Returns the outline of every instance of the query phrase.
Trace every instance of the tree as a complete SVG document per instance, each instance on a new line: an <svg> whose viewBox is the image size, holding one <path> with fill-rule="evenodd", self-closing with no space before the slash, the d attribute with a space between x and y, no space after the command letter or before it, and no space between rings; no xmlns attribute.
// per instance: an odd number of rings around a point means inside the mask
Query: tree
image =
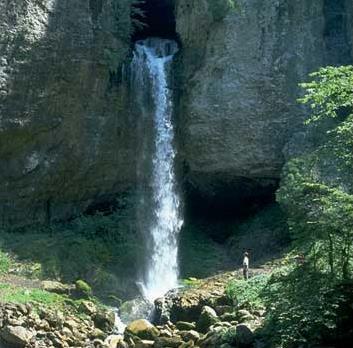
<svg viewBox="0 0 353 348"><path fill-rule="evenodd" d="M352 275L353 241L353 197L352 193L353 177L353 66L343 66L339 67L325 67L309 76L314 79L310 82L301 84L306 93L299 101L310 106L311 114L306 123L319 123L329 119L337 120L332 128L326 131L325 142L314 151L299 158L295 158L288 162L284 169L281 186L277 194L278 201L285 207L288 214L288 223L293 237L300 245L305 245L316 267L324 271L328 271L332 276L346 279Z"/></svg>

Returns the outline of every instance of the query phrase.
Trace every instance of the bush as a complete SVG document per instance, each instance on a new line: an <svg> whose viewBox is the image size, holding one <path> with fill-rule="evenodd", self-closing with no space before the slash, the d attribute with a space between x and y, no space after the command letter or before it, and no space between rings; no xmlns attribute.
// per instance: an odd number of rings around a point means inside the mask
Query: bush
<svg viewBox="0 0 353 348"><path fill-rule="evenodd" d="M264 304L262 296L263 291L267 284L269 276L265 274L262 275L254 276L247 281L243 280L233 280L228 283L225 291L228 298L232 300L235 305L242 307L250 307L250 309L254 309L263 308Z"/></svg>
<svg viewBox="0 0 353 348"><path fill-rule="evenodd" d="M0 275L1 275L8 272L10 265L10 261L7 255L4 253L0 251Z"/></svg>

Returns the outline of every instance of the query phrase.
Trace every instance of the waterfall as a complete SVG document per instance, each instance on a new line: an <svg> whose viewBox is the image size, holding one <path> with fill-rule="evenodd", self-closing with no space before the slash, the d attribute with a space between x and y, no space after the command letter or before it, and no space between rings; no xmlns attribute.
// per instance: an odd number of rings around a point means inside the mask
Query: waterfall
<svg viewBox="0 0 353 348"><path fill-rule="evenodd" d="M183 222L180 216L180 201L176 188L174 164L176 153L174 145L174 129L172 121L173 109L172 91L168 86L168 80L170 67L174 54L179 50L175 41L155 38L150 38L136 42L131 65L131 82L133 90L136 114L139 119L137 132L142 139L138 157L137 175L142 187L140 187L141 197L140 197L137 217L141 231L146 235L148 257L141 287L144 295L151 302L177 286L178 274L178 235Z"/></svg>

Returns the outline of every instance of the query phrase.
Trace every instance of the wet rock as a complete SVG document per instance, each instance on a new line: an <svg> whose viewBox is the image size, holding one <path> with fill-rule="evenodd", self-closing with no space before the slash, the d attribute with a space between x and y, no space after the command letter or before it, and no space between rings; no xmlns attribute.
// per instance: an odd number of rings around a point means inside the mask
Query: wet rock
<svg viewBox="0 0 353 348"><path fill-rule="evenodd" d="M0 336L2 340L9 344L19 347L19 348L24 347L28 344L33 337L34 337L35 333L33 330L29 330L21 326L5 326L0 332Z"/></svg>
<svg viewBox="0 0 353 348"><path fill-rule="evenodd" d="M147 318L151 312L153 308L153 306L151 303L140 297L137 298L132 300L124 302L119 308L119 315L122 321L127 323L143 318Z"/></svg>
<svg viewBox="0 0 353 348"><path fill-rule="evenodd" d="M140 319L133 322L128 325L126 329L125 334L130 334L133 336L139 337L140 339L153 340L157 337L158 337L160 333L158 329L152 324L148 321L144 319Z"/></svg>
<svg viewBox="0 0 353 348"><path fill-rule="evenodd" d="M196 325L198 331L204 333L206 333L210 326L214 324L219 321L219 319L215 311L215 310L208 306L204 306L201 313Z"/></svg>
<svg viewBox="0 0 353 348"><path fill-rule="evenodd" d="M115 323L115 314L113 311L105 309L100 309L94 314L93 319L94 323L96 327L104 331L105 332L110 332L113 330Z"/></svg>

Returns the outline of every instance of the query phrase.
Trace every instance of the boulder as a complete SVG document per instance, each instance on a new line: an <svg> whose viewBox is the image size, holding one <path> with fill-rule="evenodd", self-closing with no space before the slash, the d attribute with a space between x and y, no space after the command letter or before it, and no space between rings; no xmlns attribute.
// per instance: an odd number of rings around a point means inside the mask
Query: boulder
<svg viewBox="0 0 353 348"><path fill-rule="evenodd" d="M254 342L254 335L250 328L246 325L244 324L240 324L236 326L235 339L236 343L239 348L242 348L251 347Z"/></svg>
<svg viewBox="0 0 353 348"><path fill-rule="evenodd" d="M90 316L94 315L97 311L97 307L96 306L93 302L89 301L82 301L79 307L79 311L80 311Z"/></svg>
<svg viewBox="0 0 353 348"><path fill-rule="evenodd" d="M105 332L111 332L113 329L115 325L115 313L112 311L105 309L100 309L94 314L93 319L94 323L96 327L104 331Z"/></svg>
<svg viewBox="0 0 353 348"><path fill-rule="evenodd" d="M110 336L104 341L105 345L109 348L127 348L128 346L128 344L126 343L121 335L114 335Z"/></svg>
<svg viewBox="0 0 353 348"><path fill-rule="evenodd" d="M167 348L165 347L172 348L179 348L181 344L183 344L182 338L175 336L170 338L166 337L160 337L156 338L155 345L154 343L154 348Z"/></svg>
<svg viewBox="0 0 353 348"><path fill-rule="evenodd" d="M226 305L222 305L220 306L216 306L215 309L216 313L220 316L224 314L233 312L234 310L234 306Z"/></svg>
<svg viewBox="0 0 353 348"><path fill-rule="evenodd" d="M155 342L152 340L142 340L136 343L134 348L150 348L154 347Z"/></svg>
<svg viewBox="0 0 353 348"><path fill-rule="evenodd" d="M0 332L0 338L7 343L11 345L13 345L19 348L24 347L28 344L35 334L35 332L31 330L29 330L21 326L5 326Z"/></svg>
<svg viewBox="0 0 353 348"><path fill-rule="evenodd" d="M70 292L73 288L74 287L57 281L55 281L46 280L41 282L41 288L46 291L59 294L69 294Z"/></svg>
<svg viewBox="0 0 353 348"><path fill-rule="evenodd" d="M141 339L149 340L153 340L160 335L159 330L152 324L148 321L144 319L139 319L141 320L136 320L129 324L125 330L125 334L139 337Z"/></svg>
<svg viewBox="0 0 353 348"><path fill-rule="evenodd" d="M196 324L194 323L186 322L182 321L178 321L176 324L176 327L177 329L182 331L183 330L192 330L196 329Z"/></svg>
<svg viewBox="0 0 353 348"><path fill-rule="evenodd" d="M220 318L223 322L224 321L228 322L237 321L238 317L239 316L235 313L226 313L222 315L221 314Z"/></svg>
<svg viewBox="0 0 353 348"><path fill-rule="evenodd" d="M206 333L209 327L219 321L219 319L214 309L208 306L204 306L196 326L198 331L202 333Z"/></svg>
<svg viewBox="0 0 353 348"><path fill-rule="evenodd" d="M237 313L237 319L241 322L249 321L254 319L254 317L248 310L244 309L240 309Z"/></svg>
<svg viewBox="0 0 353 348"><path fill-rule="evenodd" d="M185 342L187 342L191 340L195 342L195 343L200 339L200 335L197 331L193 330L189 330L191 331L180 331L179 333L182 338Z"/></svg>

